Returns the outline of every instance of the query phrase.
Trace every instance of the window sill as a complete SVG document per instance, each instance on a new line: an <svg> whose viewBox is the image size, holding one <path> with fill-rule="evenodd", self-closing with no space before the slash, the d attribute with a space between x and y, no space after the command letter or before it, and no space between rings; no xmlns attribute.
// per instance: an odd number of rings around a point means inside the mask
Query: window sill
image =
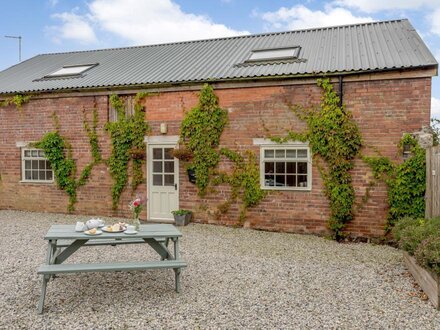
<svg viewBox="0 0 440 330"><path fill-rule="evenodd" d="M37 185L44 184L42 185L47 184L45 185L50 184L54 184L54 183L53 179L52 181L36 181L24 180L20 180L19 183L22 184L22 183L25 184L39 184Z"/></svg>
<svg viewBox="0 0 440 330"><path fill-rule="evenodd" d="M290 187L292 188L286 187L275 187L261 186L259 187L263 190L280 191L298 191L309 192L313 189L310 187Z"/></svg>

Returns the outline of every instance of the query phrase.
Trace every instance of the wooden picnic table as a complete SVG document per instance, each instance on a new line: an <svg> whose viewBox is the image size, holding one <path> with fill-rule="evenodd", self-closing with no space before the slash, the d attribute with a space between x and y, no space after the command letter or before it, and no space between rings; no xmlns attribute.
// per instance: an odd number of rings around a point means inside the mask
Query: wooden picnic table
<svg viewBox="0 0 440 330"><path fill-rule="evenodd" d="M137 234L131 235L120 233L112 233L104 232L99 235L88 235L82 232L75 232L75 225L52 225L44 238L48 243L46 263L39 268L38 273L43 275L42 284L42 290L38 307L38 312L43 314L44 303L47 284L50 278L55 278L56 274L64 273L97 272L129 271L168 268L172 268L175 273L175 288L176 292L180 292L180 280L181 268L186 267L186 263L180 259L180 253L179 240L182 235L178 229L170 224L149 224L145 225L141 225ZM82 247L93 246L106 246L110 245L114 246L122 244L141 244L146 243L157 252L160 257L159 261L127 262L99 263L67 264L62 263ZM174 244L173 252L169 250L168 246L171 240Z"/></svg>

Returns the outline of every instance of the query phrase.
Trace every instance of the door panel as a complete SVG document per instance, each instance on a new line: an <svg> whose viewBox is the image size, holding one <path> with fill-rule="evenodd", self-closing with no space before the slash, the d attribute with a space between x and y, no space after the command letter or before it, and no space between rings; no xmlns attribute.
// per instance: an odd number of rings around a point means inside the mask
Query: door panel
<svg viewBox="0 0 440 330"><path fill-rule="evenodd" d="M149 215L150 219L165 220L172 220L173 218L171 211L179 209L178 170L178 160L173 157L171 153L174 146L170 145L150 145L148 148L148 157L147 155L149 178L148 182L149 200Z"/></svg>

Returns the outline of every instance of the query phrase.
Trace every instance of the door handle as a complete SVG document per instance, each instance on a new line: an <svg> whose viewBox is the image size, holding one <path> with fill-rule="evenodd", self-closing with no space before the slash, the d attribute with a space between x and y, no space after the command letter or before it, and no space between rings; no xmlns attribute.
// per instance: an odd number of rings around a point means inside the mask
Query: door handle
<svg viewBox="0 0 440 330"><path fill-rule="evenodd" d="M175 190L177 190L177 183L174 184Z"/></svg>

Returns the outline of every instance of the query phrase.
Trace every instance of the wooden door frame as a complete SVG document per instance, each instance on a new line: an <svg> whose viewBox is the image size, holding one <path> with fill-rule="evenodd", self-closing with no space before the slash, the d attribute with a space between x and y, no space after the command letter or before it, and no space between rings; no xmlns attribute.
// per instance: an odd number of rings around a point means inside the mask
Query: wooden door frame
<svg viewBox="0 0 440 330"><path fill-rule="evenodd" d="M150 205L151 199L149 186L150 178L150 173L152 165L152 162L149 161L149 146L160 145L160 146L165 145L175 147L179 140L179 136L148 136L144 138L144 142L146 145L146 179L147 203L147 220L153 222L161 222L174 223L173 219L168 220L164 219L158 220L150 219ZM180 196L180 186L179 163L178 159L174 159L175 163L177 160L177 172L174 174L177 175L177 205L179 208Z"/></svg>

